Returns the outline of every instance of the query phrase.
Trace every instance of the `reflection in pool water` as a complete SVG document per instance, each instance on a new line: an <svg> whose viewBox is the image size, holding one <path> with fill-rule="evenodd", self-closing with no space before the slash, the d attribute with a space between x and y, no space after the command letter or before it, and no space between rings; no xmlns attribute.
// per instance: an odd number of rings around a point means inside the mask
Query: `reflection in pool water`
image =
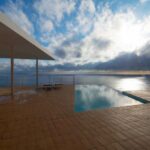
<svg viewBox="0 0 150 150"><path fill-rule="evenodd" d="M26 95L30 95L38 93L35 91L37 90L20 90L16 92L15 95L24 95L22 94Z"/></svg>
<svg viewBox="0 0 150 150"><path fill-rule="evenodd" d="M30 89L28 90L21 90L16 92L15 95L15 100L20 104L22 104L26 102L31 100L32 99L31 95L32 96L37 94L37 91L35 90Z"/></svg>
<svg viewBox="0 0 150 150"><path fill-rule="evenodd" d="M11 97L9 96L0 96L0 103L6 102L9 101Z"/></svg>
<svg viewBox="0 0 150 150"><path fill-rule="evenodd" d="M75 90L75 111L78 112L94 109L101 108L119 107L120 106L127 106L141 104L141 102L135 100L123 95L109 87L101 85L76 85Z"/></svg>

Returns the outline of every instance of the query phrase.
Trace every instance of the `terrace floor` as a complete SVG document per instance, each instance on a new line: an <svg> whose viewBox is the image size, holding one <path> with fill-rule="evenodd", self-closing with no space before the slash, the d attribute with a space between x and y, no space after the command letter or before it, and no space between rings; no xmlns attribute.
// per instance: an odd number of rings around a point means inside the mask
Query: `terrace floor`
<svg viewBox="0 0 150 150"><path fill-rule="evenodd" d="M0 150L81 150L130 150L141 150L150 149L150 104L146 104L134 106L124 107L90 111L78 113L74 112L74 87L70 85L66 86L62 86L60 89L43 92L42 91L34 92L18 94L13 100L8 101L5 103L0 104Z"/></svg>

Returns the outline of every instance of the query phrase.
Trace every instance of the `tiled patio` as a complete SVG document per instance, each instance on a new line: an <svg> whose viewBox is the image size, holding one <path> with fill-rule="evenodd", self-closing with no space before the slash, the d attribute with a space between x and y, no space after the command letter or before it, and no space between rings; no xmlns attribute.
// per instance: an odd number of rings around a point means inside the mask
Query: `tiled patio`
<svg viewBox="0 0 150 150"><path fill-rule="evenodd" d="M115 108L102 110L98 110L79 113L74 113L74 90L73 86L64 86L59 89L45 92L38 92L37 94L33 93L29 95L25 94L20 95L15 99L13 101L6 104L0 104L0 150L68 150L130 150L128 149L135 150L137 149L140 150L150 149L150 104L146 104L135 106Z"/></svg>

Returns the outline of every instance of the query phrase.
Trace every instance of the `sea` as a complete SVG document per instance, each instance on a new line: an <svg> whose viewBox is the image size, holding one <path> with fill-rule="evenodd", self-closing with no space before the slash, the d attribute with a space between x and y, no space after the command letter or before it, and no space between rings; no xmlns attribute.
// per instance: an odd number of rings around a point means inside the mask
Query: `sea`
<svg viewBox="0 0 150 150"><path fill-rule="evenodd" d="M39 85L46 84L72 84L81 85L85 84L90 85L103 85L116 89L124 91L139 90L145 90L150 89L150 76L148 75L109 75L89 74L63 74L53 74L49 73L45 74L40 73L39 76ZM29 75L30 74L25 75L21 74L15 74L14 77L14 82L15 86L35 86L36 80L35 74ZM10 76L5 74L0 74L0 87L9 87L10 85Z"/></svg>

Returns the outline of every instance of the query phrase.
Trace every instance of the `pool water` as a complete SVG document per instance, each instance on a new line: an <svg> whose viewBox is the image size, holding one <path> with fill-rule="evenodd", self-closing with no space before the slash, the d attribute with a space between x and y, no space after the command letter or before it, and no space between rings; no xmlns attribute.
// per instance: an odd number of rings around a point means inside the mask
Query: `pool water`
<svg viewBox="0 0 150 150"><path fill-rule="evenodd" d="M75 88L75 112L79 112L96 109L101 109L115 107L126 106L142 104L142 103L138 101L121 94L121 93L113 89L103 85L76 85Z"/></svg>

